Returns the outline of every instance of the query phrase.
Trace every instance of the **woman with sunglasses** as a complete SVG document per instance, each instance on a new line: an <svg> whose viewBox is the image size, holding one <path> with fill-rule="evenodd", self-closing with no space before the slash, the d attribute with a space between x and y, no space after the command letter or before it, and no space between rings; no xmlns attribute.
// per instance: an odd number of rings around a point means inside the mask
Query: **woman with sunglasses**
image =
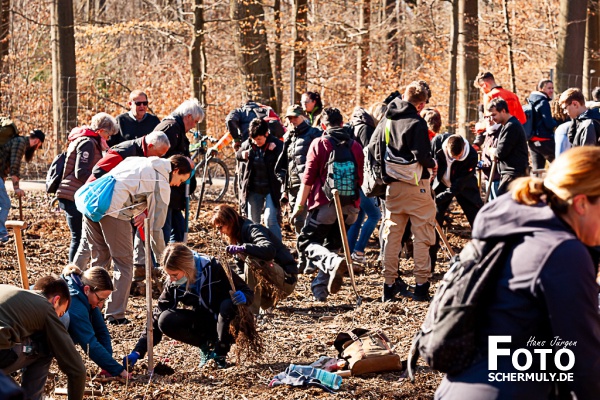
<svg viewBox="0 0 600 400"><path fill-rule="evenodd" d="M153 344L158 344L164 335L181 342L200 348L200 368L210 360L214 360L219 368L226 368L226 357L234 340L229 331L230 323L237 314L237 305L251 304L253 300L253 292L242 280L239 276L232 271L232 276L236 291L232 291L231 285L223 266L215 259L195 252L182 243L171 243L166 248L162 256L161 267L168 278L153 314L153 331ZM124 366L131 368L147 351L147 330L144 330L133 351L123 359ZM186 309L178 307L179 303L187 307Z"/></svg>
<svg viewBox="0 0 600 400"><path fill-rule="evenodd" d="M66 320L67 329L74 343L79 345L102 370L101 374L111 376L132 377L112 356L112 349L111 338L102 314L101 309L106 301L113 291L114 287L110 276L106 270L100 267L93 267L83 272L74 265L68 265L63 269L62 278L67 282L71 297L71 302ZM61 320L65 321L64 316Z"/></svg>
<svg viewBox="0 0 600 400"><path fill-rule="evenodd" d="M211 222L218 231L227 237L230 244L225 250L231 255L236 255L239 261L244 263L244 280L255 293L254 303L249 307L254 314L258 314L260 308L265 310L275 305L277 301L289 296L293 291L296 285L298 270L296 261L282 241L263 225L257 224L246 218L239 215L235 209L226 205L221 205L216 208ZM261 277L267 280L268 284L258 284Z"/></svg>

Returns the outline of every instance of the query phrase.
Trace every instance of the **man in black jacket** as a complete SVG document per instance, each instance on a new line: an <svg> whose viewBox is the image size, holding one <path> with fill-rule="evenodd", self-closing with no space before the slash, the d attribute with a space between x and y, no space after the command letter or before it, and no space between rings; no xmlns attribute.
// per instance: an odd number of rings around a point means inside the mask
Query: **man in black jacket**
<svg viewBox="0 0 600 400"><path fill-rule="evenodd" d="M108 145L111 147L128 140L137 139L153 131L160 122L159 118L152 114L148 113L148 98L146 94L140 90L133 90L129 96L128 106L130 107L130 111L119 115L116 118L119 128L119 133L112 136L108 141Z"/></svg>
<svg viewBox="0 0 600 400"><path fill-rule="evenodd" d="M523 127L516 117L512 116L508 110L508 106L505 100L501 98L495 98L489 104L487 110L490 114L494 122L501 124L503 127L499 134L497 147L489 149L489 155L497 160L498 169L501 176L500 183L498 187L498 196L508 192L508 187L512 181L519 177L526 176L529 167L528 160L528 152L526 136Z"/></svg>
<svg viewBox="0 0 600 400"><path fill-rule="evenodd" d="M550 104L554 94L554 88L552 80L543 80L538 83L537 91L533 91L528 100L532 108L533 128L533 137L528 141L529 153L531 157L533 169L544 169L546 161L551 162L555 159L555 152L554 129L557 125L557 123L552 116Z"/></svg>
<svg viewBox="0 0 600 400"><path fill-rule="evenodd" d="M381 166L382 179L388 184L386 191L386 211L382 235L386 242L383 259L385 280L383 290L382 301L392 301L397 293L408 294L407 286L398 275L399 254L401 249L401 239L408 221L412 223L412 232L414 236L414 257L415 263L414 272L416 283L414 298L420 301L429 300L430 257L428 248L435 244L435 205L431 195L430 174L428 169L436 170L437 164L431 155L427 122L418 114L424 107L430 95L429 87L423 82L413 82L406 87L403 100L396 98L390 103L386 115L387 122L383 120L375 130L371 142L376 141L379 145L374 154L376 163ZM416 169L410 173L410 180L402 178L407 167Z"/></svg>
<svg viewBox="0 0 600 400"><path fill-rule="evenodd" d="M188 131L195 127L198 123L204 119L205 114L197 99L190 99L185 101L170 115L163 119L159 125L154 129L157 131L163 131L167 136L170 143L170 147L164 157L168 159L171 155L180 154L190 157L189 147L190 143L186 135ZM172 187L168 213L163 230L166 243L173 242L183 242L185 229L185 220L181 212L186 209L186 204L185 195L186 185L181 185L176 187ZM196 179L190 179L190 195L195 190L196 184Z"/></svg>

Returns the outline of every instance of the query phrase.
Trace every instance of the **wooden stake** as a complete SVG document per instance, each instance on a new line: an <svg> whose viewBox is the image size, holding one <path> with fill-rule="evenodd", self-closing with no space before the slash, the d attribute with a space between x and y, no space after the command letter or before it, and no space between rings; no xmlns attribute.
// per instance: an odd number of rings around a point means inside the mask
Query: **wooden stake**
<svg viewBox="0 0 600 400"><path fill-rule="evenodd" d="M27 273L27 266L25 257L23 244L22 237L22 230L27 228L27 223L23 221L6 221L5 228L12 228L14 233L16 250L18 257L18 261L21 278L22 285L24 289L29 289L29 285Z"/></svg>
<svg viewBox="0 0 600 400"><path fill-rule="evenodd" d="M147 345L148 367L149 376L153 374L154 367L153 356L153 331L152 298L152 275L153 269L151 248L150 243L151 237L150 218L144 218L145 246L145 252L146 256L145 260L146 278L146 292L147 314Z"/></svg>

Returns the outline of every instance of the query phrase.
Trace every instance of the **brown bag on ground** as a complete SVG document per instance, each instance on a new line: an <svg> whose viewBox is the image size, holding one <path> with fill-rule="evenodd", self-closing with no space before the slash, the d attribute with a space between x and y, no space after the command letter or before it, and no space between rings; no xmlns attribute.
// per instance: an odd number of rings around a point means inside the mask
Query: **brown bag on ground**
<svg viewBox="0 0 600 400"><path fill-rule="evenodd" d="M389 338L380 330L373 330L369 331L361 328L356 328L349 332L343 332L339 334L334 342L334 346L338 350L340 358L346 359L349 364L349 368L353 375L357 375L376 372L402 370L402 365L399 356L392 351Z"/></svg>

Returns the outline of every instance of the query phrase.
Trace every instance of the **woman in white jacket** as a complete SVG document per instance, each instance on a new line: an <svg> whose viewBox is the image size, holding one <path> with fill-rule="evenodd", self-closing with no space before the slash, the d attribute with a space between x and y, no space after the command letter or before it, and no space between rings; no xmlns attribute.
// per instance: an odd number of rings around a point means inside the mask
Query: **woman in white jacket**
<svg viewBox="0 0 600 400"><path fill-rule="evenodd" d="M84 225L85 235L90 244L92 255L92 266L107 267L112 259L113 265L113 282L115 290L106 302L105 318L109 324L128 324L125 314L133 273L132 259L133 255L133 243L131 237L131 224L135 217L135 225L143 223L143 218L137 217L146 210L151 220L151 233L145 232L147 238L149 234L151 246L156 259L160 259L165 246L162 230L165 221L170 195L170 186L178 186L190 177L191 163L189 159L181 155L175 155L166 160L156 157L129 157L123 161L109 173L115 180L110 206L99 222L94 222L85 216Z"/></svg>

